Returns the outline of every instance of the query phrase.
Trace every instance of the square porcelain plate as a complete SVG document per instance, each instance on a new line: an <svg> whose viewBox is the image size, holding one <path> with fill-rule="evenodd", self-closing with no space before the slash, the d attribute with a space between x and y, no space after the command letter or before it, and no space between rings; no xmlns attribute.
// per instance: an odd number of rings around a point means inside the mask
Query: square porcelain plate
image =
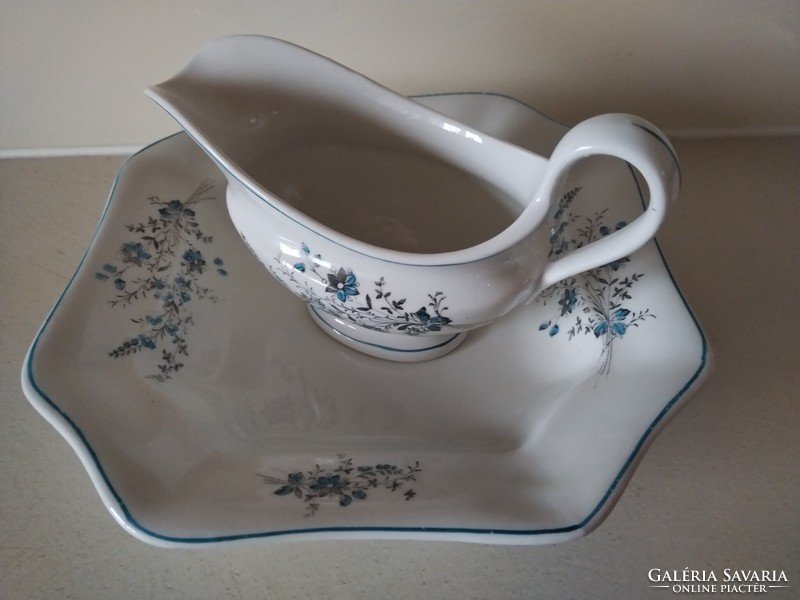
<svg viewBox="0 0 800 600"><path fill-rule="evenodd" d="M460 349L444 358L420 364L390 363L357 353L331 340L310 321L303 304L282 288L249 253L230 224L224 203L225 179L185 133L155 143L130 158L120 170L97 231L84 259L32 344L23 369L23 388L32 405L62 434L78 454L109 511L128 532L147 542L163 546L223 543L260 538L408 538L527 544L560 542L587 534L609 513L653 437L697 387L709 368L707 342L670 274L655 241L627 259L561 283L493 325L470 334ZM553 243L568 249L622 226L643 209L638 182L625 163L591 158L573 171L552 214ZM484 93L423 97L418 100L485 131L546 155L565 129L512 99Z"/></svg>

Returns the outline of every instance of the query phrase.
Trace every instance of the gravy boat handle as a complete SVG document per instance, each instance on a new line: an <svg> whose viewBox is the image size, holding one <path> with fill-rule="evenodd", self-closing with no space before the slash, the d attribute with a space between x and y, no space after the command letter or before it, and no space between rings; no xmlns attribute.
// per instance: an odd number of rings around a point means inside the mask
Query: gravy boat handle
<svg viewBox="0 0 800 600"><path fill-rule="evenodd" d="M641 118L624 114L605 114L581 122L564 136L552 154L536 200L553 204L560 181L574 163L581 159L594 155L607 155L624 160L640 172L649 189L649 201L645 212L619 231L590 243L550 263L544 271L540 283L541 289L582 272L607 264L631 254L653 238L664 219L669 206L678 194L681 182L680 168L674 148L664 135L652 124Z"/></svg>

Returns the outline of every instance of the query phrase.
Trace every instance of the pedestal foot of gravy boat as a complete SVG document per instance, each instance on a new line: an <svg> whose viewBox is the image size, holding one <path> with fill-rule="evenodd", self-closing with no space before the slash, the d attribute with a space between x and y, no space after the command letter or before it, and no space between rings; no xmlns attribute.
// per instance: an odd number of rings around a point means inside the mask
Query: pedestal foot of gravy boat
<svg viewBox="0 0 800 600"><path fill-rule="evenodd" d="M467 332L448 332L437 335L416 336L387 333L354 324L319 310L311 305L307 305L308 311L312 319L323 331L342 344L366 354L385 359L401 362L420 362L441 357L456 349L466 338Z"/></svg>

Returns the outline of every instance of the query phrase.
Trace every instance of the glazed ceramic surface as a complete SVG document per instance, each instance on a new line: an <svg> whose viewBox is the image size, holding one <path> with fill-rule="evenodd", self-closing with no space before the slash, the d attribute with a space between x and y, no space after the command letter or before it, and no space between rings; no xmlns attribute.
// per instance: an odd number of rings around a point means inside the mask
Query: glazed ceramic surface
<svg viewBox="0 0 800 600"><path fill-rule="evenodd" d="M23 387L31 403L73 446L112 516L132 535L156 545L201 545L257 539L405 538L529 544L565 541L588 533L607 516L652 438L703 380L708 368L708 350L702 333L672 278L654 241L631 256L564 280L490 326L473 333L456 352L434 361L408 364L379 360L337 344L302 316L305 309L283 285L263 274L263 267L243 244L225 209L225 177L188 135L182 133L156 143L130 158L118 175L99 227L83 261L31 346L23 371ZM576 168L547 218L553 253L568 252L590 238L604 237L637 217L644 209L637 181L627 167L598 156ZM425 97L420 102L533 152L548 153L566 129L509 98L469 94ZM411 310L388 281L364 281L359 293L394 310ZM296 258L310 269L318 249L310 245Z"/></svg>
<svg viewBox="0 0 800 600"><path fill-rule="evenodd" d="M545 156L494 135L491 131L398 95L332 61L288 43L260 36L236 36L215 41L200 50L178 76L149 90L149 95L172 115L221 168L227 179L227 202L232 222L257 257L278 280L307 303L316 322L335 338L366 353L401 361L418 361L445 355L463 341L463 332L490 323L555 282L626 257L654 236L679 188L679 170L672 146L652 124L630 115L604 115L587 120L569 131ZM568 191L563 175L591 155L611 155L628 161L641 172L649 190L648 208L627 226L608 229L608 234L585 237L569 249L554 247L545 218ZM601 186L591 193L597 211L612 199Z"/></svg>

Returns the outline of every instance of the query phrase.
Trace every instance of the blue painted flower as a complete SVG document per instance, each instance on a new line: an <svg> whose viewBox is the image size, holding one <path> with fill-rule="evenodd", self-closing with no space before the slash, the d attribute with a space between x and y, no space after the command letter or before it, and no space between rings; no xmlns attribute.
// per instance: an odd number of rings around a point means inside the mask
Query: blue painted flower
<svg viewBox="0 0 800 600"><path fill-rule="evenodd" d="M156 345L152 338L144 335L138 335L138 341L141 345L143 347L147 349L155 349Z"/></svg>
<svg viewBox="0 0 800 600"><path fill-rule="evenodd" d="M166 219L179 215L184 215L188 217L194 217L196 213L193 209L188 208L179 200L171 200L167 205L159 210L159 214Z"/></svg>
<svg viewBox="0 0 800 600"><path fill-rule="evenodd" d="M319 497L327 496L333 494L337 494L342 492L342 484L341 477L337 474L333 474L331 475L324 475L317 477L314 483L309 486L311 490L315 491Z"/></svg>
<svg viewBox="0 0 800 600"><path fill-rule="evenodd" d="M431 319L431 318L427 311L426 307L422 307L412 315L417 320L423 325L427 325ZM380 465L377 467L380 468Z"/></svg>
<svg viewBox="0 0 800 600"><path fill-rule="evenodd" d="M599 337L608 333L610 328L612 336L622 337L626 333L627 329L626 319L630 313L630 310L623 308L619 308L612 314L610 323L604 320L596 324L593 330L596 337Z"/></svg>
<svg viewBox="0 0 800 600"><path fill-rule="evenodd" d="M437 332L450 323L452 320L447 317L440 315L431 316L428 312L426 307L423 307L411 315L428 331Z"/></svg>
<svg viewBox="0 0 800 600"><path fill-rule="evenodd" d="M348 272L341 268L336 272L327 274L328 280L328 284L325 291L328 293L334 293L341 302L345 302L350 297L360 295L357 288L358 284L356 277L352 272Z"/></svg>
<svg viewBox="0 0 800 600"><path fill-rule="evenodd" d="M572 313L578 299L577 296L577 292L575 288L570 287L565 289L562 297L558 303L561 307L561 317L568 313Z"/></svg>
<svg viewBox="0 0 800 600"><path fill-rule="evenodd" d="M190 273L195 272L202 273L203 267L207 264L200 251L194 248L190 248L184 253L182 258Z"/></svg>
<svg viewBox="0 0 800 600"><path fill-rule="evenodd" d="M290 494L295 494L298 498L302 495L301 487L305 482L303 473L297 472L288 474L287 483L273 493L276 495L282 496Z"/></svg>
<svg viewBox="0 0 800 600"><path fill-rule="evenodd" d="M627 329L626 319L630 313L629 309L620 308L615 311L613 315L613 321L611 326L613 335L622 337L624 335Z"/></svg>
<svg viewBox="0 0 800 600"><path fill-rule="evenodd" d="M304 273L306 269L305 263L301 262L296 262L293 266L294 269L302 273Z"/></svg>
<svg viewBox="0 0 800 600"><path fill-rule="evenodd" d="M151 256L140 242L125 242L120 249L122 256L122 261L125 263L132 263L141 267L143 262L151 258Z"/></svg>
<svg viewBox="0 0 800 600"><path fill-rule="evenodd" d="M441 331L442 327L451 324L451 319L442 315L438 315L430 318L426 326L427 330L436 332Z"/></svg>

